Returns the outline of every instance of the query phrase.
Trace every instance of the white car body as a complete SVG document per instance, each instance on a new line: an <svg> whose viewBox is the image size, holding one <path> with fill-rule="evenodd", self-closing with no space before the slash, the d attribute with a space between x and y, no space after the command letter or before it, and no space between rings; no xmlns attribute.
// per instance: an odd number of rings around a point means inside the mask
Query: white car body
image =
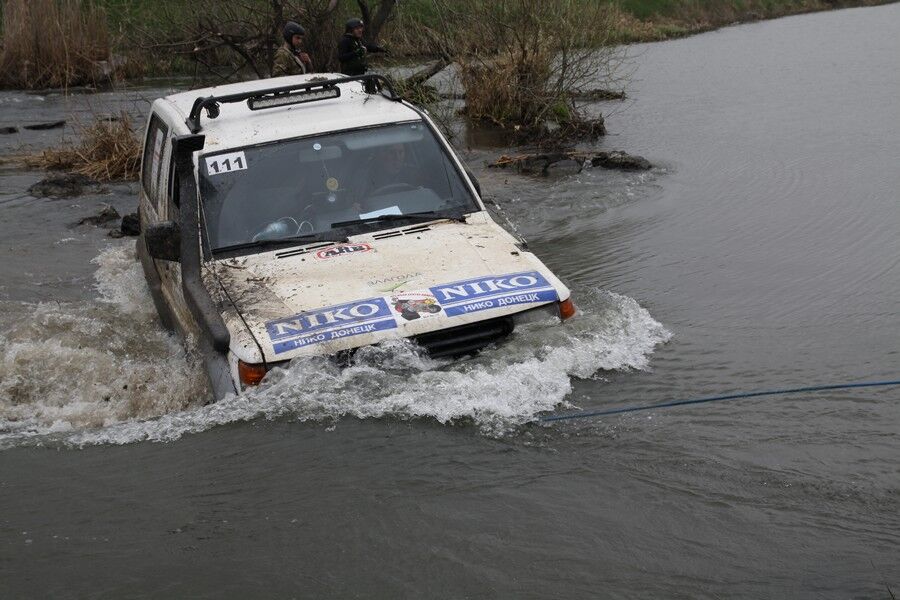
<svg viewBox="0 0 900 600"><path fill-rule="evenodd" d="M163 322L202 342L210 330L219 332L218 340L202 344L216 397L241 390L249 382L241 369L260 372L300 356L332 355L399 337L426 340L423 345L439 355L460 355L509 334L516 320L537 315L570 316L574 311L568 288L514 236L495 223L485 208L475 183L449 145L424 112L403 101L377 93L367 93L357 80L326 84L340 87L340 97L254 110L233 100L221 108L217 117L191 120L196 99L258 93L277 88L343 77L339 75L303 75L221 86L176 94L154 101L147 129L140 206L143 230L178 222L183 236L180 259L168 260L149 248L142 234L137 247ZM192 204L178 200L180 188L184 199L202 195L198 181L204 168L209 179L225 158L245 157L243 153L228 151L332 132L420 122L434 135L473 200L462 219L437 218L405 223L386 223L349 234L341 242L321 241L239 251L221 256L209 247L203 214L190 221L181 209ZM172 139L191 136L202 130L202 151L192 152L193 178L187 185L177 179ZM181 276L196 249L199 257L199 283L189 290ZM214 327L219 318L228 333ZM227 363L228 378L221 373Z"/></svg>

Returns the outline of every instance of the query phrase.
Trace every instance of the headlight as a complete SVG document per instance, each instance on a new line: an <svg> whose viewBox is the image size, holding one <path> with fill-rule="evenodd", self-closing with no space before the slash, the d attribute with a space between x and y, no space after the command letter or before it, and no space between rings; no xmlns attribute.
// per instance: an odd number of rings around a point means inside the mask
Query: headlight
<svg viewBox="0 0 900 600"><path fill-rule="evenodd" d="M568 299L558 302L559 314L560 319L564 321L572 317L577 313L577 309L572 300L570 295Z"/></svg>
<svg viewBox="0 0 900 600"><path fill-rule="evenodd" d="M259 384L267 372L266 364L252 364L239 360L238 363L238 371L241 383L248 386L254 386Z"/></svg>

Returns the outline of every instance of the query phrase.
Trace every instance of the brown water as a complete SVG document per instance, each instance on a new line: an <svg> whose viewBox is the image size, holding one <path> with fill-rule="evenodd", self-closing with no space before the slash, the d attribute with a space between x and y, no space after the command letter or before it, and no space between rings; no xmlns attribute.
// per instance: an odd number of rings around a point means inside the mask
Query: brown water
<svg viewBox="0 0 900 600"><path fill-rule="evenodd" d="M537 414L566 407L610 407L747 390L888 378L900 375L900 209L900 35L900 5L810 15L737 27L682 40L632 48L636 73L628 102L602 104L611 133L600 146L643 154L660 167L635 176L598 169L541 180L480 167L496 150L468 149L467 159L537 252L572 287L583 314L568 327L536 327L474 360L451 365L428 362L403 345L369 351L350 369L336 370L315 361L297 363L252 394L204 407L200 370L158 326L129 242L110 241L101 229L68 226L108 201L124 212L135 204L128 187L70 200L35 200L22 191L42 174L0 168L0 597L461 597L890 598L900 585L900 393L896 388L823 393L707 405L547 426L528 424ZM0 93L1 125L58 118L89 107L106 113L121 105L139 114L161 89L71 98ZM3 151L53 143L58 131L0 137Z"/></svg>

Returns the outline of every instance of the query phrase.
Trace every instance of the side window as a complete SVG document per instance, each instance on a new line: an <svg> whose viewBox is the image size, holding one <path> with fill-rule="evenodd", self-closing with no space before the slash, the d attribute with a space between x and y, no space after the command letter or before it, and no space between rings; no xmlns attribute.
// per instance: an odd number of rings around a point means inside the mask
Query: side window
<svg viewBox="0 0 900 600"><path fill-rule="evenodd" d="M179 179L176 171L174 159L169 159L168 191L169 201L167 204L167 218L171 220L178 220L180 205L180 196Z"/></svg>
<svg viewBox="0 0 900 600"><path fill-rule="evenodd" d="M157 180L155 187L156 195L156 204L160 208L166 204L170 174L172 143L171 138L165 137L163 143L163 148L160 160L159 170Z"/></svg>
<svg viewBox="0 0 900 600"><path fill-rule="evenodd" d="M168 128L155 113L151 118L144 147L141 179L143 188L148 197L159 213L165 196L165 188L160 189L160 182L161 172L166 170L163 166L163 150L167 140Z"/></svg>

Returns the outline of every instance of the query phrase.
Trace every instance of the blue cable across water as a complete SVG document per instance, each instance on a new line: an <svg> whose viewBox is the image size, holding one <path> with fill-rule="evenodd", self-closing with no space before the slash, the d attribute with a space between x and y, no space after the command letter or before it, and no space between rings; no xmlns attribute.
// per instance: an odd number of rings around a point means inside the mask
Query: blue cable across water
<svg viewBox="0 0 900 600"><path fill-rule="evenodd" d="M734 400L755 397L781 395L809 392L857 388L900 386L900 379L890 381L880 381L813 386L775 390L748 392L694 399L668 401L655 404L608 409L591 409L568 414L548 415L538 418L539 422L548 422L588 418L680 406Z"/></svg>

